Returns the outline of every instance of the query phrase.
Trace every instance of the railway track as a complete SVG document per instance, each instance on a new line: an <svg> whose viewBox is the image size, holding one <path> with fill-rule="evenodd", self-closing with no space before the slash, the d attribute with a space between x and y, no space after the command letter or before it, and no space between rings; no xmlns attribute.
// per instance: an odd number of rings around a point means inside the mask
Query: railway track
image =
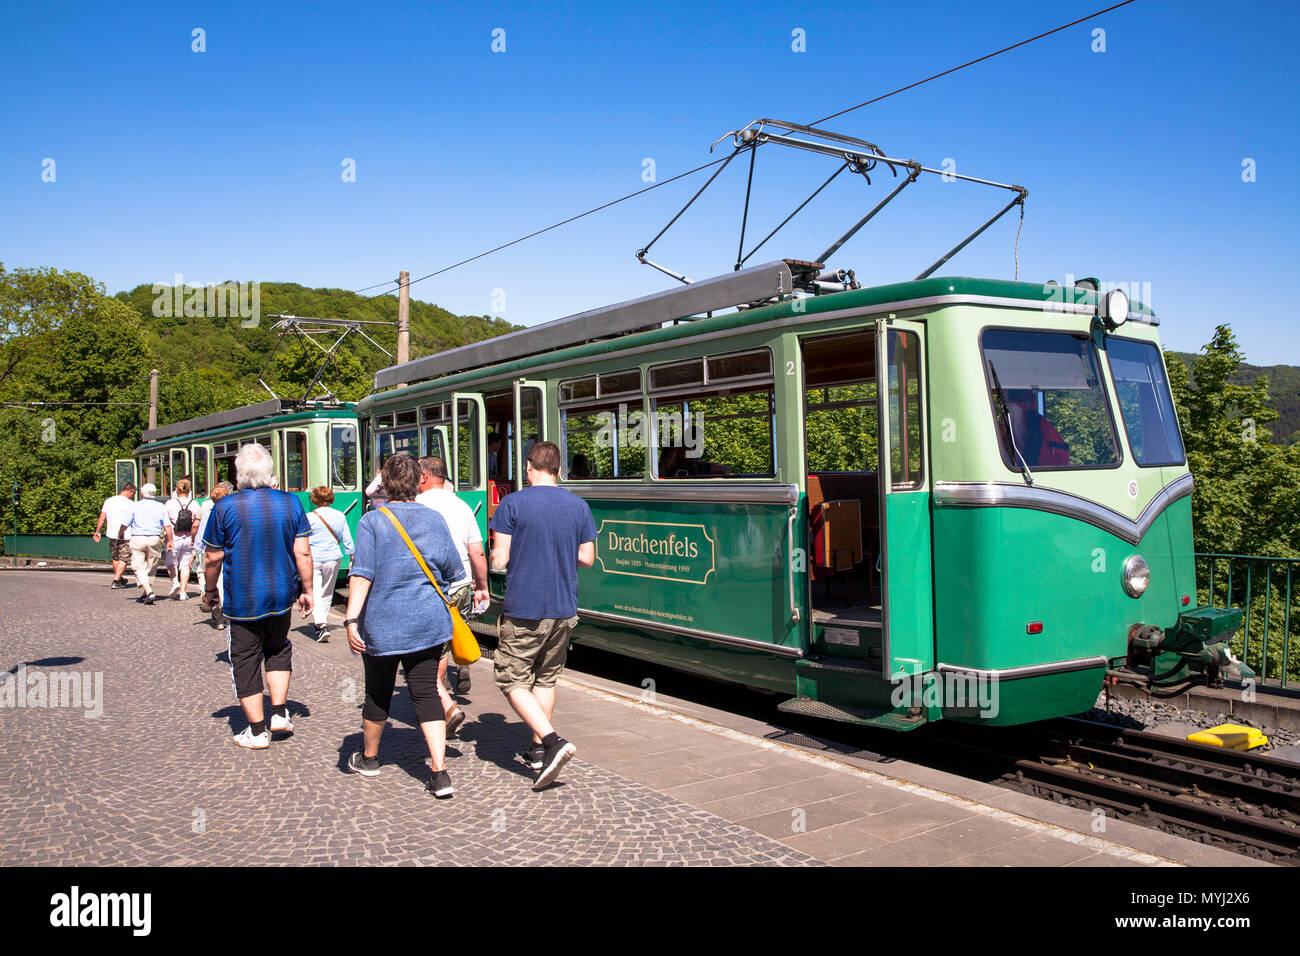
<svg viewBox="0 0 1300 956"><path fill-rule="evenodd" d="M716 708L766 721L776 728L767 738L824 753L879 764L907 761L966 776L1133 823L1282 865L1300 865L1300 766L1259 752L1241 752L1191 743L1182 739L1075 718L1061 718L1036 724L995 728L946 721L906 734L815 720L777 712L773 696L677 673L584 648L579 653L580 669L637 686L646 674L653 674L666 693Z"/></svg>
<svg viewBox="0 0 1300 956"><path fill-rule="evenodd" d="M939 735L969 751L963 758L973 763L1004 764L1004 771L995 781L1001 785L1094 811L1274 862L1300 866L1300 766L1261 753L1242 752L1206 746L1145 731L1126 729L1075 718L1062 718L993 735L965 727Z"/></svg>

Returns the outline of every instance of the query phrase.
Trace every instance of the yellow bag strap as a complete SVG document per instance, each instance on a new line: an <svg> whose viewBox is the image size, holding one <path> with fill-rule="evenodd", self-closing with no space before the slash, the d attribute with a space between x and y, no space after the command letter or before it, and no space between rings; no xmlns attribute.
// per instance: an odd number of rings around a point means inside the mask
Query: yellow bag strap
<svg viewBox="0 0 1300 956"><path fill-rule="evenodd" d="M452 606L439 586L433 574L423 558L415 547L407 532L387 506L380 509L394 525L424 572L448 607Z"/></svg>

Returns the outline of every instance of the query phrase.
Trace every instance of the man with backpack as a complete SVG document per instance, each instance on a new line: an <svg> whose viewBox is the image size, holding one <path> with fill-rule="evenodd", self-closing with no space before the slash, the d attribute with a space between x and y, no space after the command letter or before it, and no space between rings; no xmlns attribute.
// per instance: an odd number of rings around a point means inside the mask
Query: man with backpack
<svg viewBox="0 0 1300 956"><path fill-rule="evenodd" d="M199 521L200 510L191 494L192 485L187 477L176 482L174 494L166 503L165 507L173 529L173 546L166 553L166 564L169 576L172 580L170 599L188 600L187 588L194 554L194 537Z"/></svg>

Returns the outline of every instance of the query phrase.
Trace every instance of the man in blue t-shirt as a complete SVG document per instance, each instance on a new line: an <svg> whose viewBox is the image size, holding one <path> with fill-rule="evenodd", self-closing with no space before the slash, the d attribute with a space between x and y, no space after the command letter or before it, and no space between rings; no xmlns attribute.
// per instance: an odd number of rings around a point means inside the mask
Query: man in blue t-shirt
<svg viewBox="0 0 1300 956"><path fill-rule="evenodd" d="M551 784L576 750L573 744L558 736L551 723L556 699L556 684L564 666L571 632L577 621L578 566L590 567L594 564L596 530L590 509L584 500L558 487L561 452L553 442L538 441L527 455L526 476L530 486L504 497L489 523L494 536L491 555L493 570L507 570L507 586L495 659L495 680L514 709L533 731L533 742L524 755L532 768L541 771L533 789L537 791Z"/></svg>
<svg viewBox="0 0 1300 956"><path fill-rule="evenodd" d="M218 577L224 572L224 615L227 619L228 653L235 691L250 725L233 739L237 745L251 749L269 748L271 734L293 732L287 706L293 648L288 636L295 600L307 615L313 608L313 567L309 544L311 529L300 501L293 495L272 488L273 464L270 453L258 443L242 446L235 461L239 491L222 498L211 511L204 529L206 591L201 604L208 610L215 603ZM264 720L261 671L264 663L273 708L269 725Z"/></svg>

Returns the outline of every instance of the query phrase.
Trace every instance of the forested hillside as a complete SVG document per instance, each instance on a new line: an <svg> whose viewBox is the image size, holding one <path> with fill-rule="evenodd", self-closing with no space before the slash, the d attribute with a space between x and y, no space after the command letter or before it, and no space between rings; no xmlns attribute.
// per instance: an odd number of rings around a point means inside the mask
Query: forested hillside
<svg viewBox="0 0 1300 956"><path fill-rule="evenodd" d="M294 283L262 283L259 288L260 314L256 325L237 316L208 316L206 298L203 313L189 317L173 307L176 299L170 286L156 295L151 285L141 285L115 296L143 318L144 344L164 374L191 367L213 383L249 390L254 400L265 395L256 378L276 342L271 315L279 313L308 317L387 322L397 321L397 299L387 294L368 299L339 289L308 288ZM502 319L485 316L458 316L434 304L412 299L410 303L411 357L419 357L507 332L516 328ZM342 349L335 367L328 371L323 383L343 400L357 400L369 392L373 372L395 362L354 334ZM283 398L301 397L322 353L288 338L280 346L267 380ZM365 326L366 334L395 355L396 327ZM175 420L164 410L160 410L160 422Z"/></svg>
<svg viewBox="0 0 1300 956"><path fill-rule="evenodd" d="M12 489L18 485L18 528L25 533L91 533L102 500L113 492L113 459L130 455L148 424L149 369L160 368L158 423L165 424L265 399L256 377L275 342L267 315L281 311L306 316L395 321L397 304L393 295L367 300L348 292L271 282L260 286L260 322L243 327L239 316L184 315L155 316L153 287L144 285L112 297L88 275L51 269L7 269L0 263L0 524L6 532L13 529ZM502 320L476 316L458 317L436 305L411 300L411 357L494 336L515 328ZM337 364L325 375L325 385L342 398L356 401L369 391L373 373L393 361L354 336L343 346ZM285 340L267 377L282 398L301 397L321 355L316 348ZM395 351L395 329L371 326L367 333L390 351Z"/></svg>
<svg viewBox="0 0 1300 956"><path fill-rule="evenodd" d="M1269 403L1279 416L1272 428L1277 443L1294 444L1300 442L1300 367L1288 365L1256 366L1243 362L1229 380L1233 385L1248 386L1263 376L1268 382ZM1196 364L1198 356L1188 353L1170 351L1165 354L1171 359L1176 359L1189 369Z"/></svg>

